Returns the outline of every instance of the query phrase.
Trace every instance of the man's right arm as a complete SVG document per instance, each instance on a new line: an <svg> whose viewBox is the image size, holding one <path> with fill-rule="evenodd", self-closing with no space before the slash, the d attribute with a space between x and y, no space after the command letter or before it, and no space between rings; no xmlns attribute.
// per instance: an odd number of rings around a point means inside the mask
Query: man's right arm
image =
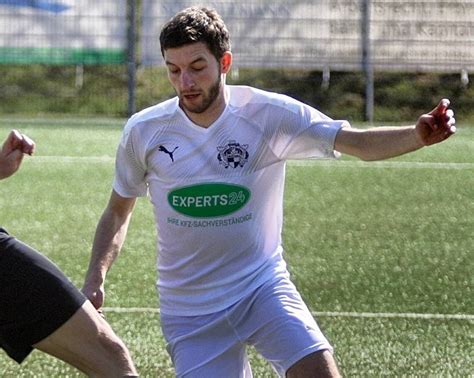
<svg viewBox="0 0 474 378"><path fill-rule="evenodd" d="M108 271L117 257L125 240L130 220L136 200L136 198L130 198L122 197L113 190L108 204L101 217L97 226L92 249L92 253L84 285L82 290L85 295L93 304L98 310L104 305L104 287L105 277Z"/></svg>
<svg viewBox="0 0 474 378"><path fill-rule="evenodd" d="M35 145L34 141L24 134L23 134L16 130L12 130L4 142L2 147L0 149L0 180L8 177L15 173L19 168L22 162L24 154L32 155L35 149Z"/></svg>

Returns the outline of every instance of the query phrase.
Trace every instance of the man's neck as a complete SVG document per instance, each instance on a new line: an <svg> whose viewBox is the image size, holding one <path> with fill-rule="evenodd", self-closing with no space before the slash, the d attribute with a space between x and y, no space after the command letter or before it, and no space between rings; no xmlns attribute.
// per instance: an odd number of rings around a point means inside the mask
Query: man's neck
<svg viewBox="0 0 474 378"><path fill-rule="evenodd" d="M205 111L201 113L196 113L187 111L186 109L182 108L185 113L190 120L195 124L203 128L208 128L221 116L225 109L227 104L227 92L226 87L224 84L222 91L211 106Z"/></svg>

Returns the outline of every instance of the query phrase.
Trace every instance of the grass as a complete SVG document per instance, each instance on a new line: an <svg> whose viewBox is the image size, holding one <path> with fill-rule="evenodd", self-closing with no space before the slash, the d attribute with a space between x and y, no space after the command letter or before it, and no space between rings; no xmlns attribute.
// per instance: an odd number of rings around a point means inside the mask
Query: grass
<svg viewBox="0 0 474 378"><path fill-rule="evenodd" d="M470 376L474 370L474 326L472 320L329 316L322 312L456 314L472 315L474 311L474 216L474 128L461 125L456 136L442 144L382 163L360 163L349 158L336 162L292 162L288 165L285 204L284 244L287 259L294 280L311 309L319 314L318 322L335 347L337 360L344 375L350 377L391 376ZM115 150L124 121L103 119L30 119L13 118L0 120L0 139L14 126L36 139L38 149L35 158L26 158L22 168L15 176L0 183L0 224L22 240L34 246L56 262L77 286L81 286L89 258L92 239L96 224L109 196L113 174ZM156 307L155 278L155 232L151 206L147 199L139 199L124 248L108 276L106 284L106 306L111 307ZM109 313L106 318L129 346L142 377L172 377L173 373L159 325L159 316L155 313ZM36 351L20 366L9 359L0 351L0 377L74 377L80 375L64 363ZM250 353L255 377L273 377L271 367L250 349Z"/></svg>

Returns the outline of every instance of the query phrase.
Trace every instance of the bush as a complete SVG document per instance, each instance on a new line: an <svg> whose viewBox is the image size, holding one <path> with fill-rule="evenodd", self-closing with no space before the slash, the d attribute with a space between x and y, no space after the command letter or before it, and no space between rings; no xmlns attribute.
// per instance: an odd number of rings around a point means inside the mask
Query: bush
<svg viewBox="0 0 474 378"><path fill-rule="evenodd" d="M4 114L19 114L32 115L42 113L57 113L77 115L96 115L112 117L127 117L128 92L126 67L118 65L103 65L78 67L72 66L20 65L18 66L0 66L0 112ZM249 85L276 92L284 93L307 103L336 119L347 119L353 122L364 121L365 109L365 85L363 73L357 72L331 72L328 86L323 83L321 71L243 69L235 70L228 76L228 83ZM472 85L463 88L459 74L390 73L375 73L375 87L374 122L412 122L421 113L432 109L442 97L451 98L458 120L474 121L474 89ZM135 101L137 109L141 109L173 96L174 92L167 79L164 67L138 68Z"/></svg>

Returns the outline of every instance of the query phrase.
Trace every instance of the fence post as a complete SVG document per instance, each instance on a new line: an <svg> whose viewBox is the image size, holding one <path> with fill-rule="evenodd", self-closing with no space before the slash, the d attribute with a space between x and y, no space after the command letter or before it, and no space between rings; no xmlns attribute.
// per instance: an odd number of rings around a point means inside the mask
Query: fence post
<svg viewBox="0 0 474 378"><path fill-rule="evenodd" d="M130 116L135 113L135 100L136 78L135 46L136 44L136 13L135 0L127 0L127 21L128 25L127 32L127 74L128 98L127 115Z"/></svg>
<svg viewBox="0 0 474 378"><path fill-rule="evenodd" d="M374 104L374 78L372 61L372 57L370 35L370 25L371 21L370 16L370 0L361 0L361 30L362 52L362 67L365 78L365 120L371 123L373 122Z"/></svg>

